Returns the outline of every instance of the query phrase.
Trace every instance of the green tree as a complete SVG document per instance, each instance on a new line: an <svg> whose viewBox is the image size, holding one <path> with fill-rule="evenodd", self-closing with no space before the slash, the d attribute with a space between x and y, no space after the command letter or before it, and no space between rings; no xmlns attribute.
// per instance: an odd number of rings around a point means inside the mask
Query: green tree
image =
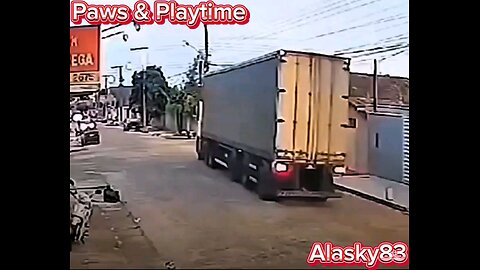
<svg viewBox="0 0 480 270"><path fill-rule="evenodd" d="M148 66L145 71L136 71L132 76L132 81L133 89L130 98L131 107L137 108L138 110L143 111L142 90L145 89L146 105L148 114L154 117L157 117L164 113L167 105L170 101L172 92L160 67L154 66Z"/></svg>
<svg viewBox="0 0 480 270"><path fill-rule="evenodd" d="M198 82L198 78L199 56L197 56L192 63L186 73L187 80L184 86L175 86L175 93L171 101L173 108L176 120L177 131L180 133L183 131L183 120L190 121L195 114L196 109L198 104L199 94ZM187 136L191 137L188 129L187 132ZM187 122L187 126L189 126L189 122Z"/></svg>

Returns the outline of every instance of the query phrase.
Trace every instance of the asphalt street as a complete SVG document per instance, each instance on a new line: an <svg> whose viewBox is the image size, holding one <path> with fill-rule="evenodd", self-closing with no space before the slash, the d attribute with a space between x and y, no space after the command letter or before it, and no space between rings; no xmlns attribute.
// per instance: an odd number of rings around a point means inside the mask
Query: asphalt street
<svg viewBox="0 0 480 270"><path fill-rule="evenodd" d="M317 202L287 201L278 203L260 201L256 195L228 179L225 172L210 169L196 159L193 140L177 140L154 137L147 134L124 133L121 129L101 127L102 144L71 154L71 174L80 186L107 182L120 189L129 211L141 219L140 224L149 240L158 252L159 261L174 261L177 268L307 268L306 260L312 243L331 241L336 245L345 246L358 242L368 245L376 245L385 241L403 241L408 243L409 231L409 220L407 215L369 201L348 195L339 200L332 200L325 203Z"/></svg>

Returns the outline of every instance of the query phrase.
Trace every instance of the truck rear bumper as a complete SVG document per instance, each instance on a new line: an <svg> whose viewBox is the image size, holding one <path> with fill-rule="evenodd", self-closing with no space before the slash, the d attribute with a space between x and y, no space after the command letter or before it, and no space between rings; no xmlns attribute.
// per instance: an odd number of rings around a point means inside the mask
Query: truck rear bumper
<svg viewBox="0 0 480 270"><path fill-rule="evenodd" d="M344 196L340 193L336 192L316 191L312 191L292 190L281 190L283 191L279 191L277 196L280 198L286 198L284 197L291 198L321 198L325 199L334 198L341 198Z"/></svg>

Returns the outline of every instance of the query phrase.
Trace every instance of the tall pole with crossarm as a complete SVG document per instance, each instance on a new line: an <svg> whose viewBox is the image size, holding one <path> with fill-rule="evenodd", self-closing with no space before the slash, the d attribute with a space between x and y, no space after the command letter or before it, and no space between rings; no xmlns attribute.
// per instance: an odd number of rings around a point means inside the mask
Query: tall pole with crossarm
<svg viewBox="0 0 480 270"><path fill-rule="evenodd" d="M145 51L144 63L142 63L143 78L142 89L141 91L142 95L143 119L143 127L146 128L147 126L147 117L146 98L146 90L145 86L146 74L146 68L148 60L148 54L147 49L148 51L149 47L137 47L135 48L130 48L130 51Z"/></svg>

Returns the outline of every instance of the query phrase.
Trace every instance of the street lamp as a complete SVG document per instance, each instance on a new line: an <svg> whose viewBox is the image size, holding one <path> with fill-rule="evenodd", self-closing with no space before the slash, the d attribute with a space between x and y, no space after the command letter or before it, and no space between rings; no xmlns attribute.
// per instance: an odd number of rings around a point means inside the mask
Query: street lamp
<svg viewBox="0 0 480 270"><path fill-rule="evenodd" d="M188 42L189 41L183 40L183 44L184 42L183 46L186 46L194 49L198 54L202 54L202 52L200 51L195 47Z"/></svg>
<svg viewBox="0 0 480 270"><path fill-rule="evenodd" d="M124 66L120 65L116 65L118 66L112 66L111 69L118 69L119 71L119 86L123 86L124 79L123 76L123 70Z"/></svg>
<svg viewBox="0 0 480 270"><path fill-rule="evenodd" d="M108 98L109 94L108 87L108 79L111 78L114 80L110 83L114 83L116 80L115 76L107 74L108 75L102 75L102 76L105 80L105 102L103 108L103 117L107 119L108 119L109 115L108 104ZM99 98L98 107L100 104L100 96Z"/></svg>
<svg viewBox="0 0 480 270"><path fill-rule="evenodd" d="M102 75L103 79L104 77L105 83L105 95L107 96L109 95L108 88L108 79L110 78L114 79L109 83L113 83L117 80L116 79L114 75L106 74L108 75Z"/></svg>
<svg viewBox="0 0 480 270"><path fill-rule="evenodd" d="M142 90L141 88L142 97L143 117L143 127L146 128L147 126L147 117L146 98L146 91L145 86L146 74L146 67L148 63L148 52L149 47L137 47L135 48L130 48L130 51L134 52L137 51L144 51L145 53L142 65L143 77Z"/></svg>
<svg viewBox="0 0 480 270"><path fill-rule="evenodd" d="M198 53L197 58L199 60L198 64L199 80L198 86L202 86L203 82L203 74L208 70L207 67L208 65L206 61L206 55L203 51L199 50L188 42L189 41L183 40L184 46L187 46L193 49Z"/></svg>

